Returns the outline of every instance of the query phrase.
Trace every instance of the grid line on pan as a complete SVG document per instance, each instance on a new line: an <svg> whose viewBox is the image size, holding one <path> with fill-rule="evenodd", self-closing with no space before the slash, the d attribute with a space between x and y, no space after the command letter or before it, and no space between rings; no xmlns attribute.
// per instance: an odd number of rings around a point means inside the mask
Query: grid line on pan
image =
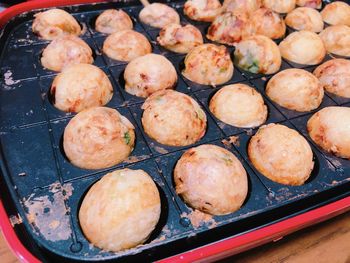
<svg viewBox="0 0 350 263"><path fill-rule="evenodd" d="M58 159L57 148L59 147L55 142L55 140L53 132L52 123L50 122L45 103L45 99L42 95L42 106L45 113L45 115L48 127L48 134L49 132L51 150L54 156L55 161L55 165L58 176L59 181L62 187L64 184L64 179L63 179L61 167ZM73 223L74 219L72 213L70 213L70 205L69 207L68 202L65 198L63 201L67 212L66 212L69 216L69 220L70 226L74 226L73 225ZM71 227L72 229L71 233L72 245L75 246L79 243L75 229ZM45 92L45 90L41 89L42 92Z"/></svg>

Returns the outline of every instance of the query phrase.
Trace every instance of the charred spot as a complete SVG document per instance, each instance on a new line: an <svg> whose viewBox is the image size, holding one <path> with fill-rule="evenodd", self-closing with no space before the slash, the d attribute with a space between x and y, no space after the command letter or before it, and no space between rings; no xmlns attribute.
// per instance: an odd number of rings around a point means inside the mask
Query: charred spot
<svg viewBox="0 0 350 263"><path fill-rule="evenodd" d="M209 202L205 202L206 205L212 206L213 205Z"/></svg>
<svg viewBox="0 0 350 263"><path fill-rule="evenodd" d="M199 208L200 211L208 213L210 211L205 207L203 206Z"/></svg>
<svg viewBox="0 0 350 263"><path fill-rule="evenodd" d="M236 36L238 37L227 35L223 35L221 38L221 40L225 42L230 43L240 42L242 40L241 36ZM225 56L230 54L229 53L227 50L226 50L224 54Z"/></svg>
<svg viewBox="0 0 350 263"><path fill-rule="evenodd" d="M50 99L53 105L54 103L55 105L56 100L55 99L56 90L56 86L52 86L50 92Z"/></svg>
<svg viewBox="0 0 350 263"><path fill-rule="evenodd" d="M195 151L192 151L187 153L189 154L187 155L191 156L195 155Z"/></svg>
<svg viewBox="0 0 350 263"><path fill-rule="evenodd" d="M149 79L147 75L143 73L140 73L140 76L143 81L148 81Z"/></svg>
<svg viewBox="0 0 350 263"><path fill-rule="evenodd" d="M208 32L209 35L214 35L218 28L219 27L215 24L213 24L209 27Z"/></svg>
<svg viewBox="0 0 350 263"><path fill-rule="evenodd" d="M36 35L41 38L42 36L39 31L35 30L33 30L33 33Z"/></svg>
<svg viewBox="0 0 350 263"><path fill-rule="evenodd" d="M76 99L78 100L74 101L73 105L70 106L68 110L70 112L77 112L77 109L81 102L81 101L80 99Z"/></svg>
<svg viewBox="0 0 350 263"><path fill-rule="evenodd" d="M273 17L273 12L270 10L266 10L266 13L265 11L264 16L269 17Z"/></svg>

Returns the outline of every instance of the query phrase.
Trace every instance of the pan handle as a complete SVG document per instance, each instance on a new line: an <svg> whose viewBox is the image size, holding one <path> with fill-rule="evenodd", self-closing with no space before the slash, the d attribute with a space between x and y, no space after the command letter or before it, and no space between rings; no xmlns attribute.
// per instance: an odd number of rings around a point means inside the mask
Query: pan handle
<svg viewBox="0 0 350 263"><path fill-rule="evenodd" d="M3 28L9 20L13 17L22 13L36 9L52 7L57 7L77 4L92 3L103 2L107 2L109 1L101 0L29 0L31 1L24 2L10 7L1 12L0 13L0 28Z"/></svg>

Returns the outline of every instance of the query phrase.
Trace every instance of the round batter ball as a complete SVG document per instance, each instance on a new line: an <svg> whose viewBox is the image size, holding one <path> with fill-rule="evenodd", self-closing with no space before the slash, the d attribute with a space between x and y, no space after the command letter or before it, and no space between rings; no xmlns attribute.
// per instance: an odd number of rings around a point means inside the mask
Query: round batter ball
<svg viewBox="0 0 350 263"><path fill-rule="evenodd" d="M43 51L41 59L42 66L48 69L55 71L61 71L65 67L69 65L84 63L91 64L93 63L92 51L88 44L87 44L81 39L75 36L71 35L67 35L56 39L51 42Z"/></svg>
<svg viewBox="0 0 350 263"><path fill-rule="evenodd" d="M319 35L321 38L324 44L327 51L336 55L347 57L350 57L350 28L349 26L341 25L337 25L335 26L330 26L324 29Z"/></svg>
<svg viewBox="0 0 350 263"><path fill-rule="evenodd" d="M46 40L52 40L58 37L61 37L65 35L80 35L82 32L81 28L79 24L72 15L63 10L59 9L51 9L44 12L40 12L34 15L35 18L32 25L32 31L40 37Z"/></svg>
<svg viewBox="0 0 350 263"><path fill-rule="evenodd" d="M56 76L51 86L50 93L53 105L60 110L68 112L79 112L85 109L97 106L102 106L108 103L112 97L113 93L113 88L106 74L102 70L95 66L88 64L76 64L65 68L61 73Z"/></svg>
<svg viewBox="0 0 350 263"><path fill-rule="evenodd" d="M224 0L223 7L223 8L225 11L226 12L240 12L251 13L258 9L262 6L262 1L260 0Z"/></svg>
<svg viewBox="0 0 350 263"><path fill-rule="evenodd" d="M302 7L307 7L319 9L322 7L322 0L296 0L296 5Z"/></svg>
<svg viewBox="0 0 350 263"><path fill-rule="evenodd" d="M123 116L116 110L105 107L94 107L80 112L70 120L64 131L63 143L64 151L68 159L76 166L85 169L101 169L113 166L121 162L127 158L133 149L135 140L134 128L128 119Z"/></svg>
<svg viewBox="0 0 350 263"><path fill-rule="evenodd" d="M229 85L222 88L217 92L215 94L210 101L209 107L211 112L215 115L215 117L224 122L233 126L244 128L250 128L259 126L267 120L268 111L261 94L254 89L244 84L232 84L234 85Z"/></svg>
<svg viewBox="0 0 350 263"><path fill-rule="evenodd" d="M177 82L177 74L175 69L171 62L168 59L161 55L153 54L147 54L147 55L139 57L131 61L127 66L124 73L125 85L125 90L129 93L141 97L147 97L157 91L167 89L173 89Z"/></svg>
<svg viewBox="0 0 350 263"><path fill-rule="evenodd" d="M282 57L292 62L307 65L315 65L320 63L324 58L326 54L326 50L323 42L319 36L315 33L310 31L303 31L294 32L289 35L280 43L279 48L281 52Z"/></svg>
<svg viewBox="0 0 350 263"><path fill-rule="evenodd" d="M127 13L122 10L110 9L108 9L101 13L97 18L95 23L95 27L96 31L107 34L113 34L111 33L119 32L125 30L129 30L133 28L133 24L131 19Z"/></svg>
<svg viewBox="0 0 350 263"><path fill-rule="evenodd" d="M195 27L189 24L182 26L178 24L169 24L161 30L157 39L160 45L174 52L179 53L185 54L191 51L195 47L199 45L203 44L203 40L201 32Z"/></svg>
<svg viewBox="0 0 350 263"><path fill-rule="evenodd" d="M286 24L290 27L296 30L305 30L315 32L319 32L323 30L324 25L321 14L316 10L312 8L308 7L298 7L288 14L287 15L285 19Z"/></svg>
<svg viewBox="0 0 350 263"><path fill-rule="evenodd" d="M151 45L146 37L140 33L132 30L126 30L114 33L108 36L104 42L103 47L103 52L110 58L121 61L130 61L138 57L151 53L152 49Z"/></svg>
<svg viewBox="0 0 350 263"><path fill-rule="evenodd" d="M221 3L217 0L189 0L185 2L184 7L184 12L187 16L193 20L200 21L208 22L212 22L215 18L217 16L222 12L222 8Z"/></svg>
<svg viewBox="0 0 350 263"><path fill-rule="evenodd" d="M214 215L225 215L237 211L242 205L247 196L248 188L248 183L246 171L239 160L229 151L221 147L214 145L203 145L187 150L181 157L177 163L174 172L174 180L176 187L176 192L181 195L185 202L192 207L206 213Z"/></svg>
<svg viewBox="0 0 350 263"><path fill-rule="evenodd" d="M203 44L191 50L187 55L184 62L185 68L182 72L183 76L190 80L199 84L206 85L210 85L214 86L222 84L230 80L233 75L234 68L228 51L225 46L220 46L212 44Z"/></svg>
<svg viewBox="0 0 350 263"><path fill-rule="evenodd" d="M79 211L79 221L83 232L87 239L95 246L106 251L116 252L135 247L145 242L155 228L159 220L161 211L161 205L159 193L156 185L148 174L142 170L123 169L114 171L105 175L91 187L84 198Z"/></svg>
<svg viewBox="0 0 350 263"><path fill-rule="evenodd" d="M262 0L264 6L278 13L288 13L294 9L296 5L296 0Z"/></svg>
<svg viewBox="0 0 350 263"><path fill-rule="evenodd" d="M324 9L321 12L324 22L325 22L330 25L345 25L350 26L350 6L346 3L342 1L336 1L326 5Z"/></svg>
<svg viewBox="0 0 350 263"><path fill-rule="evenodd" d="M277 39L283 37L286 31L286 26L284 21L279 14L267 8L260 8L252 13L250 17L250 21L251 33L254 34L263 35L272 39Z"/></svg>
<svg viewBox="0 0 350 263"><path fill-rule="evenodd" d="M142 106L143 111L142 122L143 128L147 135L161 144L173 146L183 146L190 145L200 140L205 135L207 122L206 115L196 101L187 95L182 93L171 90L162 90L151 95Z"/></svg>
<svg viewBox="0 0 350 263"><path fill-rule="evenodd" d="M207 38L213 41L224 44L230 45L234 45L236 44L249 34L248 27L248 17L241 13L236 13L226 12L216 17L212 24L208 29Z"/></svg>
<svg viewBox="0 0 350 263"><path fill-rule="evenodd" d="M247 38L238 43L234 52L235 64L239 67L247 71L254 73L272 74L276 72L280 69L281 63L281 55L278 46L272 40L265 36L259 35L254 35Z"/></svg>
<svg viewBox="0 0 350 263"><path fill-rule="evenodd" d="M313 157L313 153L310 146L304 137L301 136L298 132L283 125L277 124L271 124L260 127L258 131L251 139L248 146L248 155L255 168L262 174L271 180L281 184L290 185L302 185L309 178L314 166Z"/></svg>
<svg viewBox="0 0 350 263"><path fill-rule="evenodd" d="M162 28L167 25L170 24L174 23L179 24L180 22L180 18L177 12L172 8L164 4L158 3L153 3L144 7L139 14L139 19L145 24L158 28Z"/></svg>
<svg viewBox="0 0 350 263"><path fill-rule="evenodd" d="M310 111L318 108L322 101L324 95L324 91L322 86L318 79L314 75L309 72L305 70L299 69L287 69L278 73L271 78L268 83L266 89L266 93L271 100L275 102L281 106L291 110L302 112Z"/></svg>
<svg viewBox="0 0 350 263"><path fill-rule="evenodd" d="M335 155L342 158L350 159L350 107L338 107L334 106L332 107L327 107L322 109L313 115L309 120L307 124L307 129L312 140L318 145L325 151Z"/></svg>
<svg viewBox="0 0 350 263"><path fill-rule="evenodd" d="M317 67L313 73L319 80L324 89L329 92L341 97L350 98L350 61L345 59L333 59L328 61Z"/></svg>

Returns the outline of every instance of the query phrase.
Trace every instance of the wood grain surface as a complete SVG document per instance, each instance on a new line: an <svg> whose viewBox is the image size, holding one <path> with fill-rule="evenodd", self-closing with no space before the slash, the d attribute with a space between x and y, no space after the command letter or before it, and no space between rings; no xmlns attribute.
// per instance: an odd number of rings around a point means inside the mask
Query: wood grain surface
<svg viewBox="0 0 350 263"><path fill-rule="evenodd" d="M350 212L344 214L327 221L292 234L276 242L267 244L249 251L243 253L221 261L223 263L229 262L250 263L311 263L315 262L320 263L350 263ZM0 238L0 263L10 263L19 262L9 249L1 233Z"/></svg>

